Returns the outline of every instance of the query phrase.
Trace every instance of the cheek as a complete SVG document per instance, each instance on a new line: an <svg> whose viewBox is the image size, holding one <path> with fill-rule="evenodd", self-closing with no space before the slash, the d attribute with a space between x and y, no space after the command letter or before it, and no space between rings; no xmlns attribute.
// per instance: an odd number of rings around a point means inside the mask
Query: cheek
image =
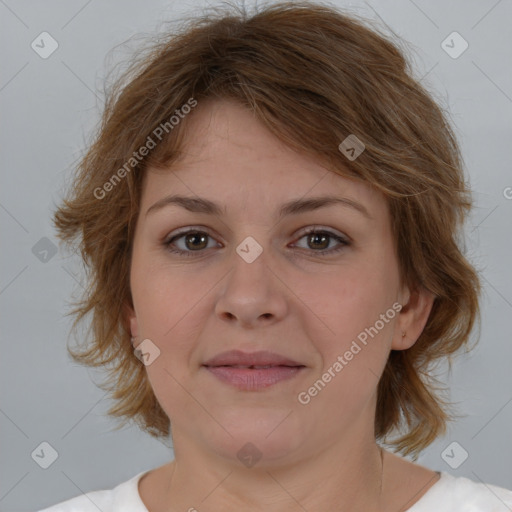
<svg viewBox="0 0 512 512"><path fill-rule="evenodd" d="M201 306L200 300L201 296L191 285L176 272L159 272L154 269L140 272L141 267L137 267L139 271L134 277L132 284L133 297L137 314L140 339L149 339L158 348L154 349L158 355L146 369L150 383L159 401L163 404L168 396L175 397L184 391L177 383L186 381L188 368L197 338L196 319Z"/></svg>
<svg viewBox="0 0 512 512"><path fill-rule="evenodd" d="M327 274L318 274L306 277L302 276L293 290L310 312L306 316L309 320L310 326L316 325L318 331L325 333L320 339L329 339L329 346L336 346L337 343L354 338L366 328L374 325L377 320L391 308L396 298L397 290L393 270L382 267L378 269L375 265L340 268L338 271ZM390 330L389 322L379 327L379 330ZM388 316L393 315L393 309Z"/></svg>
<svg viewBox="0 0 512 512"><path fill-rule="evenodd" d="M392 306L395 298L383 285L381 278L373 272L348 272L322 280L312 280L303 284L303 293L309 290L309 300L305 301L316 314L308 314L305 328L308 338L321 355L322 365L301 390L303 394L301 404L310 401L312 416L324 414L327 409L337 425L343 425L347 418L354 417L365 407L375 394L380 376L388 358L396 313Z"/></svg>
<svg viewBox="0 0 512 512"><path fill-rule="evenodd" d="M194 307L205 293L211 286L207 275L203 273L200 279L192 272L192 266L181 268L167 264L159 255L155 257L148 253L142 253L133 260L132 275L132 288L133 298L136 305L138 321L143 331L142 335L149 337L149 334L165 339L186 318L193 312Z"/></svg>
<svg viewBox="0 0 512 512"><path fill-rule="evenodd" d="M301 279L297 294L308 308L302 307L303 328L307 337L321 355L322 366L312 379L310 385L314 385L316 379L320 379L319 387L325 386L317 402L327 404L332 403L357 405L364 403L374 392L389 354L397 311L392 307L396 297L396 276L392 266L373 261L366 262L361 259L357 264L341 268L327 275L317 275Z"/></svg>
<svg viewBox="0 0 512 512"><path fill-rule="evenodd" d="M200 316L205 314L200 301L201 296L183 280L153 273L144 280L139 298L140 307L138 313L141 323L141 337L148 338L153 341L159 350L159 356L146 369L149 381L157 400L170 418L179 417L194 413L194 404L186 390L197 394L189 384L191 367L199 336L199 324Z"/></svg>

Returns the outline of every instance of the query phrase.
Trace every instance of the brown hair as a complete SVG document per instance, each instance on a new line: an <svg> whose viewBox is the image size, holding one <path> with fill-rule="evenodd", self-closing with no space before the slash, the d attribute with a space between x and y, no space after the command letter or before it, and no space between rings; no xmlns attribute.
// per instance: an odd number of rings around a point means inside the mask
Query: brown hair
<svg viewBox="0 0 512 512"><path fill-rule="evenodd" d="M70 244L79 239L81 256L89 272L87 292L71 313L76 316L72 329L91 311L93 336L80 353L67 348L75 361L85 365L109 367L109 380L102 385L116 402L108 414L133 420L153 437L169 436L170 421L156 399L146 375L145 368L134 355L124 305L132 304L129 282L130 256L145 167L170 164L180 156L186 118L171 128L168 120L191 99L230 98L251 109L273 134L293 148L325 160L337 174L360 179L384 193L389 205L402 283L427 289L435 295L433 307L423 332L411 349L391 352L379 384L375 426L375 438L386 442L393 431L401 436L389 443L404 454L417 454L446 430L446 422L452 418L431 371L433 363L446 360L468 342L476 318L480 322L478 274L458 246L464 221L473 201L464 180L462 159L456 138L443 111L413 75L404 53L375 27L365 27L367 21L316 2L287 2L266 6L249 15L233 6L188 19L178 31L151 45L148 53L139 57L110 92L96 137L77 168L70 193L55 213L54 221L60 238ZM337 146L352 133L366 145L362 154L355 160L348 159ZM155 148L134 160L134 154L152 138L158 126L168 126Z"/></svg>

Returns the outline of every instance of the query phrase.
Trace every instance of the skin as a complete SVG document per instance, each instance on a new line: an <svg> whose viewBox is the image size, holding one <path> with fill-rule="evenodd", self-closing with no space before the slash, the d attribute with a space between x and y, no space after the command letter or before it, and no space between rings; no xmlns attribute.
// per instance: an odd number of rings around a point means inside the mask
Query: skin
<svg viewBox="0 0 512 512"><path fill-rule="evenodd" d="M399 269L392 238L390 217L385 197L365 183L336 175L316 158L297 153L280 142L248 110L230 100L202 101L187 120L186 149L183 158L167 170L148 169L143 184L141 207L135 231L130 281L134 308L128 307L128 319L137 343L149 338L161 353L146 369L152 388L171 421L175 460L146 474L139 483L139 494L150 512L182 510L260 510L285 512L298 510L405 511L436 482L438 474L385 451L383 468L373 432L377 385L390 351L407 349L417 340L427 321L435 297L426 291L399 287ZM200 366L208 359L230 348L246 351L271 350L307 366L297 377L255 392L241 391L222 382ZM366 328L374 324L396 302L404 306L325 387L304 406L297 400L298 393L308 390ZM339 204L278 219L275 213L285 201L333 194L363 204L371 218ZM220 204L223 214L194 213L174 204L146 214L149 207L170 193L205 198ZM181 237L172 246L190 253L190 257L171 253L163 243L184 226L209 234L205 240ZM248 235L254 238L264 251L250 264L235 251ZM256 446L262 458L252 467L243 466L236 453L248 442ZM342 246L334 237L312 240L302 232L313 227L350 240L350 245Z"/></svg>

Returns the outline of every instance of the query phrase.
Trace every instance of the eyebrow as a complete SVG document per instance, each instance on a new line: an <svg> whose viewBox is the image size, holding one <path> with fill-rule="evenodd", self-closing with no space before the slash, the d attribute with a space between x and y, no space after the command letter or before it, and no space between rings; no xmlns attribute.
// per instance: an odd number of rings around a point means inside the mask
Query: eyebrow
<svg viewBox="0 0 512 512"><path fill-rule="evenodd" d="M278 215L279 220L288 215L294 215L315 210L324 207L337 204L352 208L371 220L373 219L366 208L363 205L348 198L333 196L319 196L306 199L295 199L283 204L279 210ZM146 217L150 212L155 212L169 205L175 204L193 213L201 213L220 216L223 214L222 208L217 204L205 198L191 197L179 195L170 195L161 199L152 205L146 212Z"/></svg>

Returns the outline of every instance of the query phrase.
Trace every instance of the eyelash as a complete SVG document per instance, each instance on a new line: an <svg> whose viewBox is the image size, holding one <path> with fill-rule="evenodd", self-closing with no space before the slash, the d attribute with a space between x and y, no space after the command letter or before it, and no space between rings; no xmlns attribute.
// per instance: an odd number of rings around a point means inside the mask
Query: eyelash
<svg viewBox="0 0 512 512"><path fill-rule="evenodd" d="M339 252L352 244L346 239L326 229L321 229L313 228L301 234L299 240L308 235L315 234L324 234L340 243L340 246L334 249L316 251L312 250L312 252L321 256L328 256ZM195 251L185 251L180 249L172 248L173 243L183 237L190 234L204 234L213 239L207 232L196 229L188 229L185 231L179 232L169 239L167 239L163 242L163 246L170 252L181 256L190 257L196 256L194 253L200 253L205 251L206 249Z"/></svg>

